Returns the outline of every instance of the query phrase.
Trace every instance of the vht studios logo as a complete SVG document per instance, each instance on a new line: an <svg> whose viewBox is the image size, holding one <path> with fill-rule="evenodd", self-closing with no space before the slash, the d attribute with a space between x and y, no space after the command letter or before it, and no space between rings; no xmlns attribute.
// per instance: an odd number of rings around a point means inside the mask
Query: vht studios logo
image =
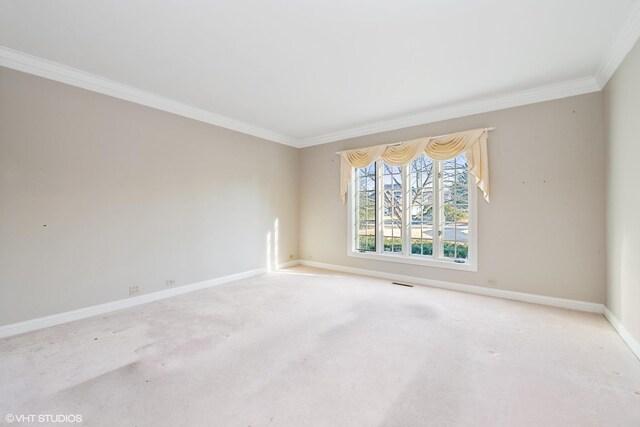
<svg viewBox="0 0 640 427"><path fill-rule="evenodd" d="M76 414L7 414L5 417L5 421L9 423L17 422L18 423L82 423L82 415Z"/></svg>

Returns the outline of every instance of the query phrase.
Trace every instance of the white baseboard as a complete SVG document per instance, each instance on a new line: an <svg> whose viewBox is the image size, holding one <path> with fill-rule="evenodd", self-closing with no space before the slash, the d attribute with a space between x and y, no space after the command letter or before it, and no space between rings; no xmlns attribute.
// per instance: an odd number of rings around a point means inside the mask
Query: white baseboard
<svg viewBox="0 0 640 427"><path fill-rule="evenodd" d="M38 318L21 322L0 326L0 338L3 338L20 334L102 314L159 300L239 280L255 276L266 272L266 268L261 268L221 277L205 281L154 292L133 297L61 313ZM293 261L286 263L280 264L279 268L296 265L299 261Z"/></svg>
<svg viewBox="0 0 640 427"><path fill-rule="evenodd" d="M640 360L640 344L629 332L614 314L605 306L603 313L605 317L627 345L636 356Z"/></svg>
<svg viewBox="0 0 640 427"><path fill-rule="evenodd" d="M294 261L290 261L278 264L278 269L292 267L300 264L300 261L298 260L292 260Z"/></svg>
<svg viewBox="0 0 640 427"><path fill-rule="evenodd" d="M354 274L375 277L397 281L475 294L550 306L595 313L603 313L604 306L601 304L569 299L560 298L517 292L479 286L462 284L403 275L394 274L371 270L356 268L305 260L300 260L300 264L308 266Z"/></svg>
<svg viewBox="0 0 640 427"><path fill-rule="evenodd" d="M471 285L467 285L403 275L382 272L305 260L295 260L279 264L278 268L288 268L299 264L319 268L422 285L457 291L525 302L596 313L602 313L636 356L640 359L640 345L613 314L602 304L516 292ZM4 338L65 323L111 312L219 285L255 276L266 272L266 268L260 268L183 286L124 299L16 323L0 326L0 338Z"/></svg>

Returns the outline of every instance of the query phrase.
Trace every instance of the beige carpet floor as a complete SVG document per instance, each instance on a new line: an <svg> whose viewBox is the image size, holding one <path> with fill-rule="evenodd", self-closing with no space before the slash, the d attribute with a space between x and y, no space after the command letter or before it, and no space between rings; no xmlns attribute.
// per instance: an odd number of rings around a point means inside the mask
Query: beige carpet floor
<svg viewBox="0 0 640 427"><path fill-rule="evenodd" d="M298 267L2 340L0 344L0 422L5 422L5 414L81 414L85 426L587 426L640 426L640 363L602 316L418 286L411 288L391 285L389 281Z"/></svg>

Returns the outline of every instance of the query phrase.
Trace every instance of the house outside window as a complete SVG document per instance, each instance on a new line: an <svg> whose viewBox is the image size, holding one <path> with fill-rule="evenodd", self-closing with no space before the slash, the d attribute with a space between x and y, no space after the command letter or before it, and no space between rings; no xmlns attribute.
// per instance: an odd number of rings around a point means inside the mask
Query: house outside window
<svg viewBox="0 0 640 427"><path fill-rule="evenodd" d="M379 260L471 271L477 271L476 184L468 172L468 164L464 154L449 160L435 161L422 154L407 165L401 166L392 166L380 160L364 168L355 168L349 192L349 230L348 255Z"/></svg>

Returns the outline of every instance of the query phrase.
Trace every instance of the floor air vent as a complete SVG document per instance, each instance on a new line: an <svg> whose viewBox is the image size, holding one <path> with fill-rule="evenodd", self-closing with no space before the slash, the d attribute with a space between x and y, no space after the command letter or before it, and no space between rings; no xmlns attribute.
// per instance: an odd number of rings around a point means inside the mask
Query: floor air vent
<svg viewBox="0 0 640 427"><path fill-rule="evenodd" d="M392 282L393 285L395 285L409 287L413 287L413 285L404 283L396 282Z"/></svg>

